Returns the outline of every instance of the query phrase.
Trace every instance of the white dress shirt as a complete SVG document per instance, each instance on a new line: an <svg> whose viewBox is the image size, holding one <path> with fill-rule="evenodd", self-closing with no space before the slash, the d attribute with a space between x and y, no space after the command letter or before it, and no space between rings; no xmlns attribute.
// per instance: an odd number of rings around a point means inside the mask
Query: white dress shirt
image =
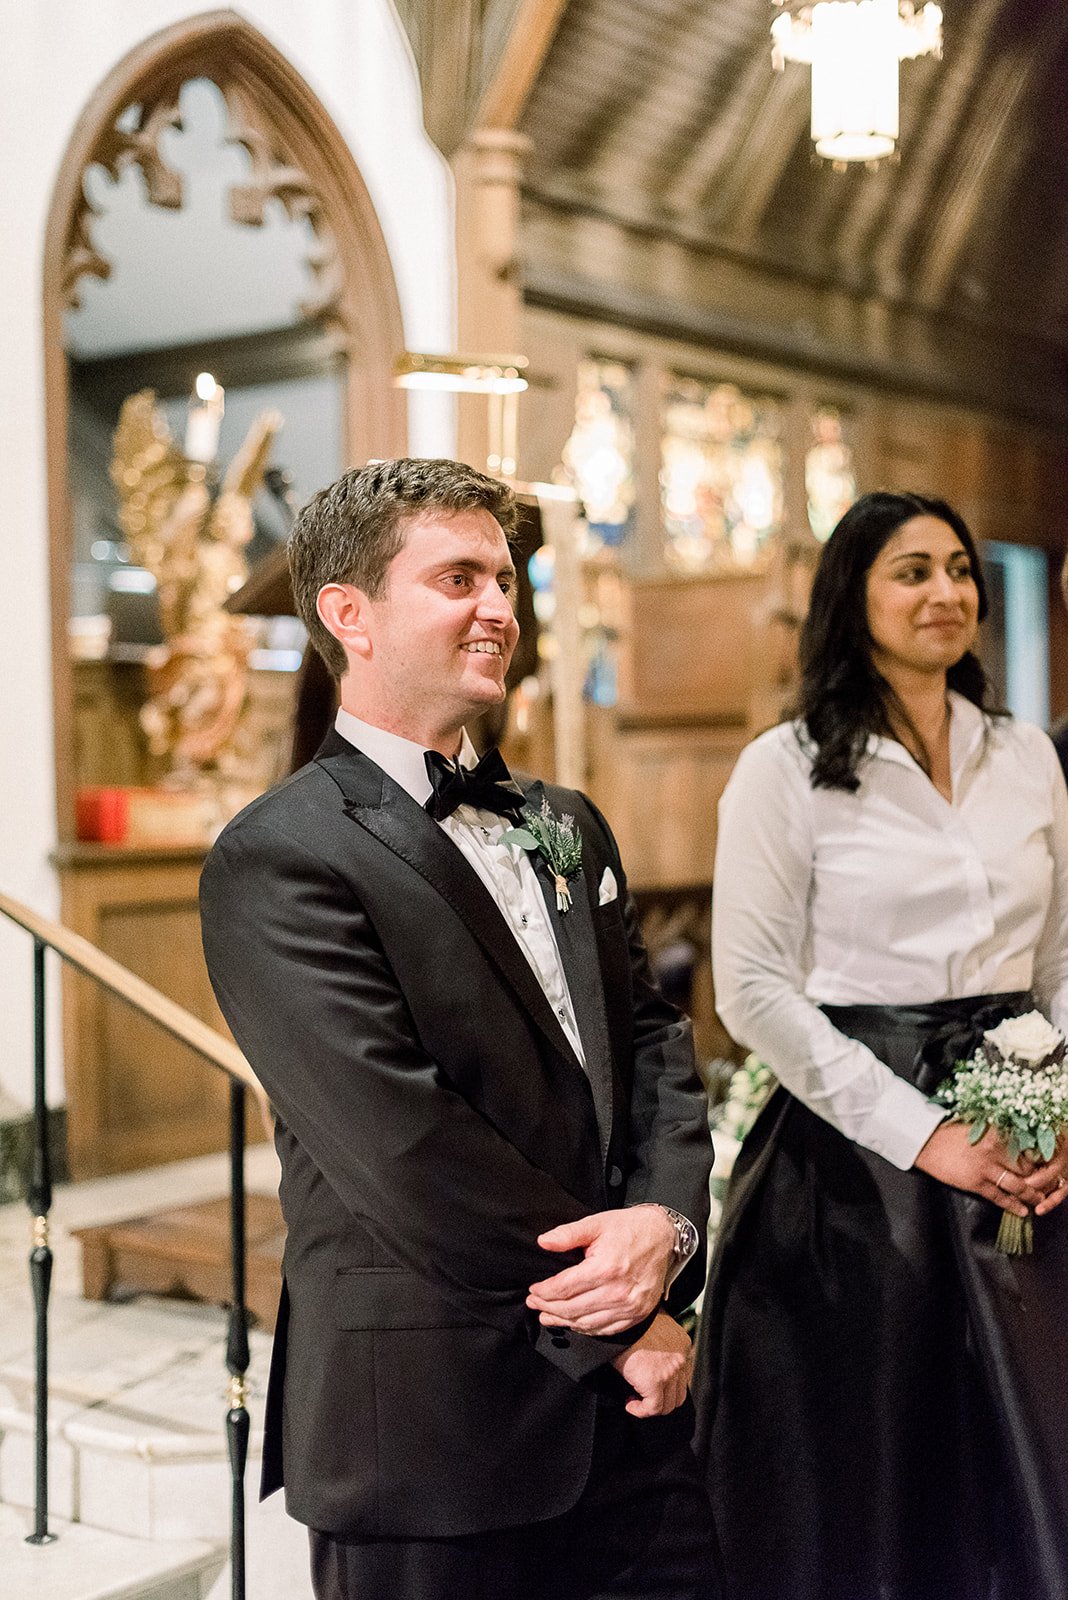
<svg viewBox="0 0 1068 1600"><path fill-rule="evenodd" d="M500 843L503 833L513 824L497 815L464 804L438 823L467 859L504 915L581 1064L585 1067L585 1058L554 931L538 878L525 850ZM425 765L425 747L366 723L340 708L334 721L338 733L378 765L422 807L434 791ZM468 769L477 763L477 754L465 732L458 759Z"/></svg>
<svg viewBox="0 0 1068 1600"><path fill-rule="evenodd" d="M713 958L717 1008L731 1035L759 1055L794 1095L854 1141L907 1169L944 1114L861 1045L834 1029L817 1004L911 1004L1033 988L1038 1006L1068 1033L1068 795L1052 743L1039 729L1014 720L989 721L965 698L951 693L950 752L953 799L947 802L900 743L872 736L856 793L811 787L809 749L797 725L780 725L745 749L721 799L713 901Z"/></svg>

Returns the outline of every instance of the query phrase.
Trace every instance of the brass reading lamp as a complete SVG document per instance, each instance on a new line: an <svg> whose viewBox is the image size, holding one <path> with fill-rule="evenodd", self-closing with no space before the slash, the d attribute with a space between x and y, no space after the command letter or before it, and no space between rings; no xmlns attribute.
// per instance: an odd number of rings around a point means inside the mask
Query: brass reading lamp
<svg viewBox="0 0 1068 1600"><path fill-rule="evenodd" d="M513 355L426 354L405 351L395 366L394 381L397 387L455 393L479 393L487 395L489 447L486 463L487 472L509 480L515 479L517 463L518 395L529 387L525 372L528 364L525 357Z"/></svg>

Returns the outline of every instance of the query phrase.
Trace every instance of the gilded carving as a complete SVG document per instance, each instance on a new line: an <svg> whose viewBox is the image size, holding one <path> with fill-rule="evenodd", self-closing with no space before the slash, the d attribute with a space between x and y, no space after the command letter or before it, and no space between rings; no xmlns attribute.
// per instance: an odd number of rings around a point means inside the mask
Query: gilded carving
<svg viewBox="0 0 1068 1600"><path fill-rule="evenodd" d="M247 697L252 639L246 620L223 611L224 602L249 575L244 552L253 534L252 500L260 485L281 416L272 410L261 414L226 471L217 497L212 499L204 466L190 459L176 446L152 391L146 389L124 401L115 438L111 473L119 498L120 522L134 560L155 577L165 641L149 664L150 695L140 713L152 754L168 756L175 772L192 777L220 765L232 744Z"/></svg>

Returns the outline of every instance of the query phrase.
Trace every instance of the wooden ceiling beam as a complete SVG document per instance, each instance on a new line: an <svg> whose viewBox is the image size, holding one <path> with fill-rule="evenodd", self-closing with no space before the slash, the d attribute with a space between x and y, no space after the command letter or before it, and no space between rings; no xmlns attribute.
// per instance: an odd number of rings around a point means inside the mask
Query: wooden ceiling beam
<svg viewBox="0 0 1068 1600"><path fill-rule="evenodd" d="M510 31L493 73L482 94L475 118L475 128L516 129L524 111L531 92L550 49L569 0L520 0Z"/></svg>

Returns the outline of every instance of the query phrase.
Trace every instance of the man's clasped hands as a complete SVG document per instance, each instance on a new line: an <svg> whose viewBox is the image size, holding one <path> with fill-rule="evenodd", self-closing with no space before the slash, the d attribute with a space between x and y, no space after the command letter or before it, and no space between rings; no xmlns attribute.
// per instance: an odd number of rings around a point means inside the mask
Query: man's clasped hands
<svg viewBox="0 0 1068 1600"><path fill-rule="evenodd" d="M583 1260L531 1286L526 1302L544 1325L596 1336L618 1336L655 1313L646 1330L611 1363L636 1394L625 1407L634 1416L647 1417L669 1413L684 1403L692 1367L692 1345L686 1332L662 1306L668 1272L674 1261L675 1229L670 1217L658 1204L640 1204L622 1209L595 1213L539 1235L538 1246L553 1253L583 1249Z"/></svg>

